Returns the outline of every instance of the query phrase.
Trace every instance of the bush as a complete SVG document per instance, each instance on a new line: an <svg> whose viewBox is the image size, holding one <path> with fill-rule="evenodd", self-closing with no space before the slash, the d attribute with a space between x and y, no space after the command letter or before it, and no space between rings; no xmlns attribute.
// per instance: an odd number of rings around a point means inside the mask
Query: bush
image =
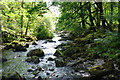
<svg viewBox="0 0 120 80"><path fill-rule="evenodd" d="M48 31L50 30L43 25L41 25L35 29L34 34L37 38L38 40L43 39L53 38L53 35L51 31Z"/></svg>

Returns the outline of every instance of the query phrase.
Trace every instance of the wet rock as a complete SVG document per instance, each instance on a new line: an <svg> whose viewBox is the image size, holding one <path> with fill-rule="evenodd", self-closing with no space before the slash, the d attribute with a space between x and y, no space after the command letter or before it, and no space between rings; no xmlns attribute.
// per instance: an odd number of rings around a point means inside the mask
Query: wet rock
<svg viewBox="0 0 120 80"><path fill-rule="evenodd" d="M24 41L25 43L26 39L25 38L21 38L20 41L20 42Z"/></svg>
<svg viewBox="0 0 120 80"><path fill-rule="evenodd" d="M39 65L36 70L42 71L42 69Z"/></svg>
<svg viewBox="0 0 120 80"><path fill-rule="evenodd" d="M3 48L7 50L8 50L14 47L10 44L8 44Z"/></svg>
<svg viewBox="0 0 120 80"><path fill-rule="evenodd" d="M79 64L83 64L84 62L84 61L80 59L78 60L77 61L72 63L71 66L77 66Z"/></svg>
<svg viewBox="0 0 120 80"><path fill-rule="evenodd" d="M23 45L19 44L15 45L15 50L13 51L27 51L27 50Z"/></svg>
<svg viewBox="0 0 120 80"><path fill-rule="evenodd" d="M56 66L57 67L64 67L66 64L64 61L60 60L55 60Z"/></svg>
<svg viewBox="0 0 120 80"><path fill-rule="evenodd" d="M29 72L33 72L33 70L31 69L26 70Z"/></svg>
<svg viewBox="0 0 120 80"><path fill-rule="evenodd" d="M34 39L33 38L29 36L25 36L25 39L28 41L33 41Z"/></svg>
<svg viewBox="0 0 120 80"><path fill-rule="evenodd" d="M68 48L68 49L64 51L64 55L65 55L69 57L71 57L73 54L83 52L82 50L81 52L81 48L77 47L72 47Z"/></svg>
<svg viewBox="0 0 120 80"><path fill-rule="evenodd" d="M47 72L46 75L50 75L51 74Z"/></svg>
<svg viewBox="0 0 120 80"><path fill-rule="evenodd" d="M99 54L95 54L94 53L87 55L92 59L96 59L100 58Z"/></svg>
<svg viewBox="0 0 120 80"><path fill-rule="evenodd" d="M41 76L39 76L37 80L43 80Z"/></svg>
<svg viewBox="0 0 120 80"><path fill-rule="evenodd" d="M54 60L51 56L50 58L49 56L48 61L54 61Z"/></svg>
<svg viewBox="0 0 120 80"><path fill-rule="evenodd" d="M9 50L9 49L13 49L15 51L27 51L27 50L23 45L18 42L20 41L15 41L11 42L11 43L6 45L4 49Z"/></svg>
<svg viewBox="0 0 120 80"><path fill-rule="evenodd" d="M31 44L33 45L37 45L37 43L35 41Z"/></svg>
<svg viewBox="0 0 120 80"><path fill-rule="evenodd" d="M30 62L34 62L32 63L38 64L40 61L38 57L37 56L33 56L31 57L26 59L25 61Z"/></svg>
<svg viewBox="0 0 120 80"><path fill-rule="evenodd" d="M35 56L42 57L44 56L44 53L42 49L33 49L35 50L31 50L31 51L27 53L27 57L31 56Z"/></svg>
<svg viewBox="0 0 120 80"><path fill-rule="evenodd" d="M76 59L81 56L81 53L76 53L71 56L72 59Z"/></svg>
<svg viewBox="0 0 120 80"><path fill-rule="evenodd" d="M74 43L81 44L81 46L85 46L83 45L91 43L90 39L92 38L92 34L88 34L86 37L78 38L77 37L74 41Z"/></svg>
<svg viewBox="0 0 120 80"><path fill-rule="evenodd" d="M29 44L25 44L24 47L28 48L29 46Z"/></svg>
<svg viewBox="0 0 120 80"><path fill-rule="evenodd" d="M49 68L50 71L54 71L54 68Z"/></svg>
<svg viewBox="0 0 120 80"><path fill-rule="evenodd" d="M120 58L120 53L118 53L116 54L117 58Z"/></svg>
<svg viewBox="0 0 120 80"><path fill-rule="evenodd" d="M54 55L55 56L59 57L57 56L63 56L63 53L58 49L57 49Z"/></svg>
<svg viewBox="0 0 120 80"><path fill-rule="evenodd" d="M1 80L27 80L23 77L21 77L19 73L15 72L11 73L8 73L7 76L6 76Z"/></svg>
<svg viewBox="0 0 120 80"><path fill-rule="evenodd" d="M7 59L2 57L2 62L6 62L7 60Z"/></svg>
<svg viewBox="0 0 120 80"><path fill-rule="evenodd" d="M58 41L67 41L69 39L65 38L63 38Z"/></svg>
<svg viewBox="0 0 120 80"><path fill-rule="evenodd" d="M32 74L36 76L37 76L39 72L35 71L32 73Z"/></svg>
<svg viewBox="0 0 120 80"><path fill-rule="evenodd" d="M53 41L52 39L47 39L46 42L55 42L57 41Z"/></svg>
<svg viewBox="0 0 120 80"><path fill-rule="evenodd" d="M101 77L106 75L110 73L112 73L113 69L114 71L114 66L112 62L107 62L101 65L90 68L89 71L91 74L92 75L96 77Z"/></svg>

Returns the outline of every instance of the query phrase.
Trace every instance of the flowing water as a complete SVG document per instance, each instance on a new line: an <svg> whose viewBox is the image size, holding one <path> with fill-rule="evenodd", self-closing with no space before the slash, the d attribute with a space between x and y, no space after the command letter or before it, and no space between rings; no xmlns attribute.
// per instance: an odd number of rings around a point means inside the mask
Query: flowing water
<svg viewBox="0 0 120 80"><path fill-rule="evenodd" d="M5 62L4 61L2 68L3 66L3 75L9 73L7 72L11 72L15 71L19 73L21 75L23 75L29 80L34 77L34 79L39 77L40 75L43 78L48 78L46 79L52 78L56 79L58 78L62 78L62 80L67 80L69 78L71 80L73 80L73 78L77 78L86 76L90 76L88 75L90 74L82 70L81 71L76 73L72 67L64 66L66 67L56 67L55 61L48 61L48 59L49 57L56 58L56 56L54 56L55 50L56 52L55 46L56 48L59 44L69 42L67 41L60 41L58 40L62 38L60 37L58 37L58 35L54 33L54 38L52 40L56 42L46 42L46 40L40 40L35 42L39 45L31 45L31 42L29 48L28 47L26 52L14 52L9 50L3 51L3 57L7 58L9 60ZM38 49L36 48L40 48L44 51L45 55L44 57L40 58L38 59L40 59L40 63L36 64L25 62L25 59L27 59L27 56L26 56L29 51L33 49ZM38 67L42 67L43 70L38 72L37 76L33 75L32 72L28 72L28 69L32 69L34 70Z"/></svg>

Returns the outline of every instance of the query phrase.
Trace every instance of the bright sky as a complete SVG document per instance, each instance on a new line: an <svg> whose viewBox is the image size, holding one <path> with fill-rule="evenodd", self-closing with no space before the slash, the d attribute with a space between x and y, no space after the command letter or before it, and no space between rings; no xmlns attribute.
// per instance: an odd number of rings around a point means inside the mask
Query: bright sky
<svg viewBox="0 0 120 80"><path fill-rule="evenodd" d="M50 6L52 4L52 0L46 0L46 3L47 3L47 7L49 7L50 11L57 16L56 17L59 17L60 14L59 7L56 6ZM50 6L50 7L49 6Z"/></svg>

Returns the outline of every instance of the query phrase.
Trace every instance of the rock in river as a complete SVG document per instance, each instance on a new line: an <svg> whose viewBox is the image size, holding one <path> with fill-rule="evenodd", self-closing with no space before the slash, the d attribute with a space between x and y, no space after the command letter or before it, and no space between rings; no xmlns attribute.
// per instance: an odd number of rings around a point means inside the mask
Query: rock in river
<svg viewBox="0 0 120 80"><path fill-rule="evenodd" d="M57 67L63 67L67 64L63 61L59 60L55 60L56 66Z"/></svg>
<svg viewBox="0 0 120 80"><path fill-rule="evenodd" d="M34 56L43 57L44 55L44 53L42 49L35 49L33 50L32 50L27 53L27 57Z"/></svg>
<svg viewBox="0 0 120 80"><path fill-rule="evenodd" d="M16 42L14 41L12 42L11 43L6 45L4 49L9 50L10 49L14 49L14 51L27 51L26 47L25 47L17 41Z"/></svg>
<svg viewBox="0 0 120 80"><path fill-rule="evenodd" d="M50 58L49 56L48 61L54 61L54 60L51 56Z"/></svg>
<svg viewBox="0 0 120 80"><path fill-rule="evenodd" d="M106 75L110 73L114 70L114 66L112 62L107 62L101 65L90 68L89 71L91 74L92 75L96 77L101 77Z"/></svg>
<svg viewBox="0 0 120 80"><path fill-rule="evenodd" d="M35 41L31 44L33 45L37 45L37 43Z"/></svg>
<svg viewBox="0 0 120 80"><path fill-rule="evenodd" d="M20 76L21 75L16 72L12 72L14 73L8 73L7 76L3 76L2 79L3 80L26 80L24 77Z"/></svg>
<svg viewBox="0 0 120 80"><path fill-rule="evenodd" d="M36 64L38 64L40 61L38 57L37 56L33 56L31 57L26 59L27 62L32 62Z"/></svg>

